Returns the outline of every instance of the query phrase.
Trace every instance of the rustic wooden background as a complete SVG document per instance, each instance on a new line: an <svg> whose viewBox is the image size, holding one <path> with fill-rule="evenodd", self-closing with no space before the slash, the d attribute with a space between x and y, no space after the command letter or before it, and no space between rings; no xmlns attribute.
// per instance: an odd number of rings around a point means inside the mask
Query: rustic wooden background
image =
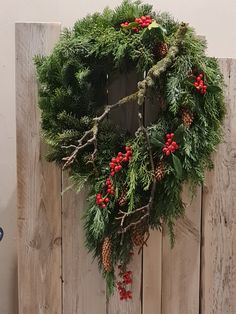
<svg viewBox="0 0 236 314"><path fill-rule="evenodd" d="M71 191L60 194L68 185L67 175L44 159L45 147L40 138L40 116L37 106L37 85L32 57L37 54L48 54L58 39L60 32L60 24L52 23L16 23L16 98L18 189L18 208L17 212L18 236L19 314L199 314L236 314L236 215L235 211L236 199L236 60L228 59L219 60L226 84L225 94L228 112L225 122L224 139L214 156L215 170L207 174L204 187L198 189L196 198L191 202L186 187L183 194L187 207L185 216L176 223L176 246L171 250L166 232L152 232L148 245L140 255L136 255L131 266L134 273L133 300L129 302L120 302L116 293L110 300L107 299L104 282L97 269L96 262L92 263L92 259L84 247L84 238L81 221L81 217L86 204L85 190L77 195ZM135 89L134 74L130 73L110 84L108 96L111 103ZM116 121L127 126L132 130L136 129L135 106L130 109L121 109L125 121ZM146 118L150 117L152 111L150 107L146 112ZM120 116L113 112L113 118Z"/></svg>

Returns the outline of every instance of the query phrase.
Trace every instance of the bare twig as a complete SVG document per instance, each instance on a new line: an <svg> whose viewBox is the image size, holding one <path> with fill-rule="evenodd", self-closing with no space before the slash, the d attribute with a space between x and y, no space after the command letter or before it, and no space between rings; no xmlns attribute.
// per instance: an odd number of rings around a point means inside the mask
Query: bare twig
<svg viewBox="0 0 236 314"><path fill-rule="evenodd" d="M94 150L91 156L91 160L89 162L93 163L95 167L95 165L94 161L95 161L97 153L97 137L98 133L99 125L105 118L110 112L110 111L123 105L131 102L135 100L137 100L138 94L138 92L136 92L132 94L123 98L116 103L111 105L106 106L104 111L100 116L93 119L94 123L91 129L85 132L83 136L78 140L78 145L73 145L63 146L62 148L68 149L73 148L75 149L72 152L69 156L63 158L62 160L66 161L63 167L63 170L72 164L76 158L79 152L88 146L93 145L94 145ZM83 145L83 143L87 138L87 140Z"/></svg>

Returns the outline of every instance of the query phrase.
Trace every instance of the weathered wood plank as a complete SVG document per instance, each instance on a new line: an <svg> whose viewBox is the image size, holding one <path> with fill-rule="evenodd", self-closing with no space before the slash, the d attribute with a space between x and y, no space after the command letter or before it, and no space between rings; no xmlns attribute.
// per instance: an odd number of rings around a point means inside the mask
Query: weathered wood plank
<svg viewBox="0 0 236 314"><path fill-rule="evenodd" d="M105 283L101 275L98 270L96 259L93 263L92 255L88 253L84 243L84 234L82 217L86 208L86 193L84 188L78 195L74 190L69 190L63 193L62 200L63 215L62 216L62 242L63 248L62 252L63 262L63 314L85 314L89 313L104 314L106 313L106 302ZM68 180L67 174L63 172L63 190L71 184Z"/></svg>
<svg viewBox="0 0 236 314"><path fill-rule="evenodd" d="M203 221L202 244L202 269L201 284L202 296L201 309L202 313L213 314L231 314L236 313L236 215L235 211L236 201L236 162L235 158L236 154L236 60L228 59L221 59L220 63L227 87L225 92L227 107L227 115L224 125L224 139L217 149L214 160L215 166L214 170L207 174L204 190L203 199Z"/></svg>
<svg viewBox="0 0 236 314"><path fill-rule="evenodd" d="M148 240L148 246L143 248L143 310L142 314L161 314L161 288L162 282L161 284L162 276L162 232L155 230L156 231L151 231L150 236Z"/></svg>
<svg viewBox="0 0 236 314"><path fill-rule="evenodd" d="M133 273L133 282L132 289L133 299L129 301L120 301L119 296L117 291L115 291L114 295L108 300L107 305L107 314L141 314L141 299L142 267L142 254L138 255L136 251L132 262L130 263L129 268ZM109 104L114 103L121 98L133 92L137 89L137 77L135 73L128 73L122 76L119 76L110 83L108 93L108 100ZM117 123L121 128L127 129L132 133L136 130L138 126L137 111L137 107L135 103L128 106L124 106L118 109L111 113L111 119Z"/></svg>
<svg viewBox="0 0 236 314"><path fill-rule="evenodd" d="M61 308L61 199L60 195L61 187L61 181L60 170L56 166L45 161L45 148L40 139L40 115L37 106L37 87L33 57L37 54L49 54L59 36L60 30L60 23L16 23L16 111L17 133L17 160L18 192L17 211L18 233L18 266L19 298L19 314L26 314L61 314Z"/></svg>
<svg viewBox="0 0 236 314"><path fill-rule="evenodd" d="M175 228L176 238L175 246L172 250L170 246L168 234L165 227L163 234L162 281L162 314L167 314L171 313L178 314L199 314L199 289L200 267L200 246L201 212L201 188L197 188L197 194L192 202L186 185L183 192L183 200L187 206L185 216L177 221Z"/></svg>
<svg viewBox="0 0 236 314"><path fill-rule="evenodd" d="M143 248L143 314L161 314L161 291L162 269L162 231L155 230L150 232L150 236L148 240L148 246ZM160 95L157 94L156 97L150 98L151 94L148 94L145 102L144 115L145 125L147 126L155 122L162 106Z"/></svg>

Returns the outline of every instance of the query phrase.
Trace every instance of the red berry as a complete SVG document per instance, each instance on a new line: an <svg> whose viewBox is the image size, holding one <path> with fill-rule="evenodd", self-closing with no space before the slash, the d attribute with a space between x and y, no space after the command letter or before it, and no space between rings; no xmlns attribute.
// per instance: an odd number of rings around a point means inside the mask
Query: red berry
<svg viewBox="0 0 236 314"><path fill-rule="evenodd" d="M168 149L165 147L162 149L163 153L166 153Z"/></svg>
<svg viewBox="0 0 236 314"><path fill-rule="evenodd" d="M118 157L123 156L122 152L118 152L118 156L117 154Z"/></svg>
<svg viewBox="0 0 236 314"><path fill-rule="evenodd" d="M119 158L119 162L123 161L123 157L121 155Z"/></svg>
<svg viewBox="0 0 236 314"><path fill-rule="evenodd" d="M174 137L174 133L173 133L170 134L172 139Z"/></svg>
<svg viewBox="0 0 236 314"><path fill-rule="evenodd" d="M171 138L171 134L168 133L166 136L167 139L170 139Z"/></svg>
<svg viewBox="0 0 236 314"><path fill-rule="evenodd" d="M98 201L99 204L102 204L103 203L103 199L101 197Z"/></svg>
<svg viewBox="0 0 236 314"><path fill-rule="evenodd" d="M116 165L112 162L108 165L110 165L110 168L114 168L115 166Z"/></svg>
<svg viewBox="0 0 236 314"><path fill-rule="evenodd" d="M104 204L102 204L102 208L106 208L106 205Z"/></svg>
<svg viewBox="0 0 236 314"><path fill-rule="evenodd" d="M116 166L114 169L116 173L117 172L120 170L119 167L120 166Z"/></svg>
<svg viewBox="0 0 236 314"><path fill-rule="evenodd" d="M127 156L126 158L125 156L123 159L124 162L127 162L128 160Z"/></svg>
<svg viewBox="0 0 236 314"><path fill-rule="evenodd" d="M198 86L198 82L195 82L194 85L196 88Z"/></svg>
<svg viewBox="0 0 236 314"><path fill-rule="evenodd" d="M167 156L169 156L171 152L169 151L171 150L167 150L166 153Z"/></svg>
<svg viewBox="0 0 236 314"><path fill-rule="evenodd" d="M171 137L170 139L168 139L167 143L171 143L172 141Z"/></svg>
<svg viewBox="0 0 236 314"><path fill-rule="evenodd" d="M141 16L141 20L145 21L146 19L146 17L145 16Z"/></svg>
<svg viewBox="0 0 236 314"><path fill-rule="evenodd" d="M195 79L199 82L201 81L201 77L199 76Z"/></svg>
<svg viewBox="0 0 236 314"><path fill-rule="evenodd" d="M111 172L110 176L111 174L112 178L115 174L115 172Z"/></svg>
<svg viewBox="0 0 236 314"><path fill-rule="evenodd" d="M119 171L123 168L122 167L120 164L118 167Z"/></svg>
<svg viewBox="0 0 236 314"><path fill-rule="evenodd" d="M172 146L176 147L176 143L177 144L174 140L172 143Z"/></svg>
<svg viewBox="0 0 236 314"><path fill-rule="evenodd" d="M109 198L105 198L104 200L106 204L107 203L109 202Z"/></svg>
<svg viewBox="0 0 236 314"><path fill-rule="evenodd" d="M199 74L199 76L202 80L203 77L203 74L201 74L203 73Z"/></svg>

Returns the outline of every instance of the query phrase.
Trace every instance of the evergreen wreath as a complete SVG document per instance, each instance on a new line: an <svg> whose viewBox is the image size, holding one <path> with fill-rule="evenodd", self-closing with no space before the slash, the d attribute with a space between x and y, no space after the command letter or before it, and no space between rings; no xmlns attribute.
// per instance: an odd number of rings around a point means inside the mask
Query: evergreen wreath
<svg viewBox="0 0 236 314"><path fill-rule="evenodd" d="M35 61L40 85L39 90L39 105L41 110L43 135L50 148L48 159L70 169L70 176L78 192L87 182L90 189L87 206L84 216L84 225L87 246L97 259L101 270L108 284L108 289L111 293L115 285L115 266L119 266L121 279L117 284L121 299L129 300L132 296L129 286L132 282L132 272L127 270L127 266L132 256L135 245L140 249L147 243L150 229L160 229L164 223L168 226L171 242L174 243L173 227L176 219L184 213L184 205L181 197L182 185L187 182L192 189L204 181L204 170L212 168L211 154L220 140L225 109L223 95L223 79L216 59L205 56L206 45L187 24L178 22L165 13L154 13L151 5L126 0L115 10L105 9L102 14L96 13L76 22L72 30L64 30L57 45L49 57L36 56ZM140 76L146 73L145 78L138 83L136 92L111 105L107 105L107 87L109 79L115 73L126 73L135 69ZM120 130L109 117L110 112L117 107L129 105L132 101L137 104L139 128L134 135L125 130ZM158 117L154 124L144 126L143 107L147 99L158 99Z"/></svg>

